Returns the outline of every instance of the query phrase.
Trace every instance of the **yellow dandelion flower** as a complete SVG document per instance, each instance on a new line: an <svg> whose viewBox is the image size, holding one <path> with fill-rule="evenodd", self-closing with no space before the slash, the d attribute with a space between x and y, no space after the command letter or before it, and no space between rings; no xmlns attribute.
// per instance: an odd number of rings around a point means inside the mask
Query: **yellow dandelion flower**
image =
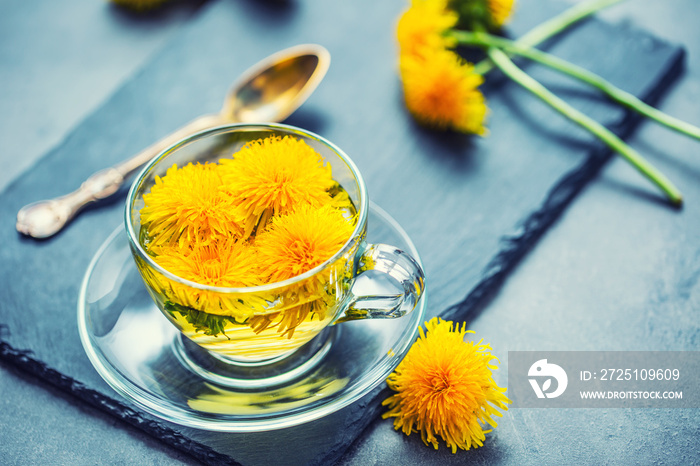
<svg viewBox="0 0 700 466"><path fill-rule="evenodd" d="M303 204L293 211L284 215L273 217L267 229L257 234L255 242L261 275L266 282L274 283L298 276L325 262L338 252L352 235L354 228L354 217L348 218L342 211L328 204L318 208ZM342 259L339 263L328 268L321 274L287 288L280 301L279 312L257 315L250 319L249 324L257 332L261 332L268 328L275 327L277 332L292 339L296 327L317 317L320 322L328 317L327 312L335 303L335 287L339 286L345 273L346 260Z"/></svg>
<svg viewBox="0 0 700 466"><path fill-rule="evenodd" d="M506 389L498 387L491 374L498 367L489 362L496 358L490 354L490 345L464 341L465 333L473 333L457 326L453 330L453 323L434 318L426 323L426 332L420 327L420 336L395 371L387 380L388 387L397 392L382 403L390 408L383 418L394 417L394 429L400 429L408 435L415 429L421 432L423 442L438 448L438 436L443 438L454 454L458 448L466 450L482 446L486 434L491 430L483 430L482 424L487 423L493 427L497 426L492 416L502 416L496 408L507 410L506 403L511 403L504 393Z"/></svg>
<svg viewBox="0 0 700 466"><path fill-rule="evenodd" d="M452 129L462 132L482 135L486 133L484 123L487 110L485 98L478 88L483 82L483 77L472 72L472 65L461 60L455 53L441 49L435 49L423 57L403 56L401 60L401 72L406 106L416 120L426 125L440 129Z"/></svg>
<svg viewBox="0 0 700 466"><path fill-rule="evenodd" d="M143 197L145 205L140 212L142 225L146 228L150 240L146 247L150 250L155 250L164 245L186 247L196 243L205 244L219 239L240 237L243 233L243 215L237 207L234 198L221 191L222 180L217 164L190 164L180 168L172 166L163 177L156 177L154 186Z"/></svg>
<svg viewBox="0 0 700 466"><path fill-rule="evenodd" d="M330 202L329 190L335 185L331 175L331 168L316 151L302 140L287 136L283 137L274 136L250 142L235 154L233 158L220 160L226 192L238 200L246 215L245 235L249 235L258 224L264 226L273 215L284 214L301 204L309 204L318 207Z"/></svg>
<svg viewBox="0 0 700 466"><path fill-rule="evenodd" d="M330 259L351 238L354 228L354 219L350 220L345 217L342 212L329 205L316 208L304 203L288 214L273 218L268 228L256 236L255 244L258 254L262 276L272 283L282 281L303 274Z"/></svg>
<svg viewBox="0 0 700 466"><path fill-rule="evenodd" d="M201 244L196 244L189 248L172 247L159 249L160 254L153 259L165 269L179 277L203 285L221 287L243 287L260 285L260 281L256 272L257 262L254 248L243 242L232 239L227 239L215 243Z"/></svg>
<svg viewBox="0 0 700 466"><path fill-rule="evenodd" d="M423 0L412 4L400 17L397 26L397 37L401 54L420 55L426 50L430 50L438 48L448 48L453 46L455 41L444 36L444 32L455 25L459 16L446 8L446 2L430 2Z"/></svg>
<svg viewBox="0 0 700 466"><path fill-rule="evenodd" d="M497 28L500 28L509 20L514 8L515 0L488 0L487 2L492 24Z"/></svg>
<svg viewBox="0 0 700 466"><path fill-rule="evenodd" d="M159 265L176 276L203 285L235 288L262 285L257 272L257 260L254 248L245 242L227 239L215 243L195 244L191 248L165 247L159 249L160 254L154 258ZM177 304L212 314L234 316L244 319L249 317L254 311L250 303L242 303L238 294L222 293L212 290L200 289L176 282L160 276L158 286L169 300ZM259 308L261 303L255 303Z"/></svg>

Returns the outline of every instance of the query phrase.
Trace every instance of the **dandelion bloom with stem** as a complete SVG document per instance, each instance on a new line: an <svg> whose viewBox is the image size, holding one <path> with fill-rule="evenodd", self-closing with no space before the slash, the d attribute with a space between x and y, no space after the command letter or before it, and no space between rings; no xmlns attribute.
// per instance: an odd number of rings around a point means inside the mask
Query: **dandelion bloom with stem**
<svg viewBox="0 0 700 466"><path fill-rule="evenodd" d="M490 345L464 341L465 335L471 332L457 326L453 327L453 323L434 318L426 323L426 331L420 328L420 336L395 371L387 380L388 387L397 392L382 403L390 408L383 418L394 417L394 429L400 429L408 435L415 429L421 432L422 440L438 449L438 436L442 437L455 454L458 448L466 450L482 446L486 434L491 430L484 430L482 424L487 423L493 427L497 425L492 416L502 416L496 408L507 410L506 403L511 403L504 393L506 389L498 387L492 377L492 371L498 367L490 363L496 358L490 354Z"/></svg>
<svg viewBox="0 0 700 466"><path fill-rule="evenodd" d="M400 16L397 27L397 37L401 54L420 55L426 51L441 48L448 48L454 46L454 40L445 36L444 33L456 24L458 17L456 13L446 8L445 2L429 2L424 0L415 3Z"/></svg>
<svg viewBox="0 0 700 466"><path fill-rule="evenodd" d="M273 215L283 214L301 203L319 207L330 202L329 190L336 184L332 178L331 168L316 151L302 140L286 136L284 137L273 136L249 142L231 159L220 159L226 192L238 200L246 216L245 235L250 235L258 224L262 229Z"/></svg>
<svg viewBox="0 0 700 466"><path fill-rule="evenodd" d="M241 210L237 207L235 199L221 191L222 180L218 164L190 164L180 168L172 166L163 177L156 177L154 186L143 197L145 205L140 212L142 225L146 226L150 240L146 248L154 250L164 245L184 247L196 244L207 244L218 239L243 236L243 219Z"/></svg>
<svg viewBox="0 0 700 466"><path fill-rule="evenodd" d="M274 218L266 230L257 235L255 243L261 267L261 274L269 282L274 283L300 275L322 264L336 254L351 237L354 229L354 218L348 219L341 210L335 209L330 205L314 208L308 205L301 205L292 212Z"/></svg>
<svg viewBox="0 0 700 466"><path fill-rule="evenodd" d="M487 133L484 124L487 111L485 98L478 88L483 83L483 77L472 72L472 66L454 53L443 49L433 49L425 57L401 56L401 72L406 106L416 120L425 125L439 129L451 129L462 132L483 135Z"/></svg>

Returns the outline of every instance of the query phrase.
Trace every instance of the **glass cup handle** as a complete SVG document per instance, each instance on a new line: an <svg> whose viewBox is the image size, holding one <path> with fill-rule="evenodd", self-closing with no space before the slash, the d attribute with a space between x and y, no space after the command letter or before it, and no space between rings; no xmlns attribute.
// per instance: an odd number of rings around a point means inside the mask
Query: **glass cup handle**
<svg viewBox="0 0 700 466"><path fill-rule="evenodd" d="M360 319L393 318L401 317L413 311L424 291L425 279L422 267L407 253L393 246L382 244L364 244L355 263L354 279L349 291L341 306L345 310L335 319L334 323Z"/></svg>

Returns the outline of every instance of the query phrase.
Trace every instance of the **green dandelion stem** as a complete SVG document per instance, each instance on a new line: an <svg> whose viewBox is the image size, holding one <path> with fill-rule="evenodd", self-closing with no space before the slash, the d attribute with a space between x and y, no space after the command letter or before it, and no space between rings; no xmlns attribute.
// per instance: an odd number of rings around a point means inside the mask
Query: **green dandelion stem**
<svg viewBox="0 0 700 466"><path fill-rule="evenodd" d="M519 55L561 72L592 86L606 95L612 100L649 118L675 131L700 140L700 128L671 116L647 104L633 95L626 92L616 87L601 77L583 68L547 53L528 47L524 47L513 41L488 34L479 32L475 33L462 31L454 31L451 35L462 45L472 45L484 47L497 47L509 54Z"/></svg>
<svg viewBox="0 0 700 466"><path fill-rule="evenodd" d="M570 26L602 9L617 3L623 0L590 0L579 3L551 19L542 23L531 30L516 41L517 44L524 47L534 46L556 35ZM478 63L474 68L474 72L480 74L484 75L493 69L494 65L488 58Z"/></svg>
<svg viewBox="0 0 700 466"><path fill-rule="evenodd" d="M488 55L495 65L507 76L542 100L567 118L590 132L597 137L611 149L617 152L627 160L634 167L662 190L674 205L682 205L682 196L678 189L660 172L640 155L610 131L602 125L571 106L548 90L544 86L517 67L504 52L497 48L492 47L487 50Z"/></svg>
<svg viewBox="0 0 700 466"><path fill-rule="evenodd" d="M544 41L566 29L573 24L603 9L618 3L624 0L589 0L577 4L551 19L542 23L531 30L518 40L519 45L528 46L534 46Z"/></svg>

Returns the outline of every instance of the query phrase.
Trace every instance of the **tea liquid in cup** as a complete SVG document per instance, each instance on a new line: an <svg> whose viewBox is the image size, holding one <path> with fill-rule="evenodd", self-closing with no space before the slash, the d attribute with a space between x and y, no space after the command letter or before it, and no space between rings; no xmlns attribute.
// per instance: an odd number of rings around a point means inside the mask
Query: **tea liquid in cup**
<svg viewBox="0 0 700 466"><path fill-rule="evenodd" d="M424 274L419 264L406 253L389 245L365 243L369 203L365 184L354 162L331 142L306 130L278 124L226 125L190 136L163 152L145 167L131 187L126 203L126 228L133 256L148 291L160 310L187 338L226 363L245 365L266 365L287 358L329 326L349 320L399 317L413 310L424 291ZM393 286L372 286L382 282Z"/></svg>

